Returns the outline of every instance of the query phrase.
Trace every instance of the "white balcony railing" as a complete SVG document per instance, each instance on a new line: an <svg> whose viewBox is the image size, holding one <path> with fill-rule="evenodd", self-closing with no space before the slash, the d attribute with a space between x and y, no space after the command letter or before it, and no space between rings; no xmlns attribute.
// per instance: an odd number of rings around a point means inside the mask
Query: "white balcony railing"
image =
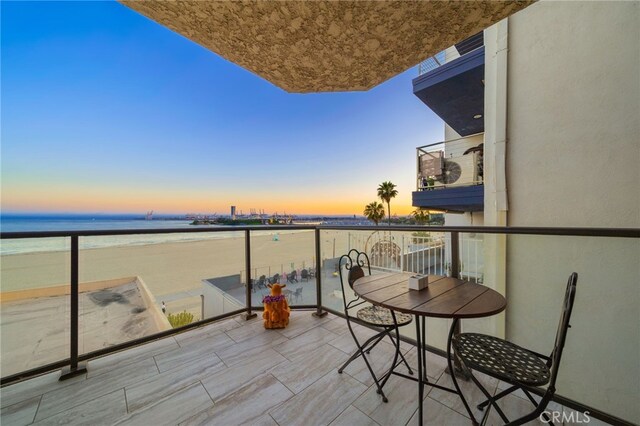
<svg viewBox="0 0 640 426"><path fill-rule="evenodd" d="M483 183L483 152L482 133L466 137L423 146L417 148L417 187L418 191L431 190L450 187L477 185Z"/></svg>
<svg viewBox="0 0 640 426"><path fill-rule="evenodd" d="M459 47L455 45L448 48L425 60L418 64L418 76L425 74L445 64L462 56L483 46L483 39L481 35L475 35L459 44Z"/></svg>

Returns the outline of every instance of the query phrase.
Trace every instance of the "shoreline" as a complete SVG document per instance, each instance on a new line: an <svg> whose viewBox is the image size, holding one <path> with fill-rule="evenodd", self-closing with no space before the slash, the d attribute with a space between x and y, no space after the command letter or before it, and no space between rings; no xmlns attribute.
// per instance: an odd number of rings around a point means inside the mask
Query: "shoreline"
<svg viewBox="0 0 640 426"><path fill-rule="evenodd" d="M115 243L111 244L82 247L82 239L80 242L80 251L94 250L107 248L152 246L160 244L183 243L202 241L233 239L244 239L244 235L230 236L223 233L243 233L244 231L240 230L228 229L228 230L216 232L203 232L208 237L195 237L171 240L167 240L167 236L176 235L181 235L181 233L167 234L136 234L124 235L104 236L84 237L87 238L109 238L118 237L133 238L137 235L141 237L147 237L154 235L163 236L165 240L159 240L154 242L146 241L141 242ZM21 255L69 252L70 247L7 252L3 251L3 243L0 241L0 257ZM252 240L257 237L271 236L265 233L272 233L282 235L290 233L311 232L307 230L260 230L258 231L252 231ZM67 237L43 237L34 240L43 240L69 238ZM16 239L10 241L24 241L27 245L32 239ZM195 236L200 234L189 232L184 235Z"/></svg>
<svg viewBox="0 0 640 426"><path fill-rule="evenodd" d="M232 237L133 245L80 249L80 282L101 281L131 276L140 276L156 298L200 288L202 279L235 274L245 274L244 237ZM69 250L6 254L1 255L0 279L2 292L33 289L58 285L69 282ZM294 231L286 233L279 232L279 241L274 241L270 235L252 235L252 276L256 276L287 272L292 268L308 267L315 263L314 235L312 231ZM346 234L344 244L339 244L346 249Z"/></svg>

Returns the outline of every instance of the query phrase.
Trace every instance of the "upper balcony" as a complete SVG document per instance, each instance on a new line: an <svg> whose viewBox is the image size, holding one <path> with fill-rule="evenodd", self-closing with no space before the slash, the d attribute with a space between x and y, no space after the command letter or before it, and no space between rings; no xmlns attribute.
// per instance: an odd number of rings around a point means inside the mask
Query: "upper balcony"
<svg viewBox="0 0 640 426"><path fill-rule="evenodd" d="M461 136L467 136L484 131L484 56L483 33L481 32L453 46L422 62L418 67L419 76L413 80L413 92L419 98L443 120Z"/></svg>
<svg viewBox="0 0 640 426"><path fill-rule="evenodd" d="M479 134L463 138L428 145L417 148L417 191L412 194L412 203L414 207L455 212L465 212L482 211L484 207L483 172L483 134Z"/></svg>

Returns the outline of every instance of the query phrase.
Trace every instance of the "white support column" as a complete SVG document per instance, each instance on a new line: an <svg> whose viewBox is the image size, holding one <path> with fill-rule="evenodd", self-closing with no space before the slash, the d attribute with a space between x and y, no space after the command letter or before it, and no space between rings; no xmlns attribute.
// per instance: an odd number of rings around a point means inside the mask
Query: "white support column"
<svg viewBox="0 0 640 426"><path fill-rule="evenodd" d="M484 158L484 226L506 226L508 205L506 174L507 110L508 20L506 19L486 29L484 33L485 47L485 96L484 105L485 113ZM484 284L491 287L502 294L506 295L506 275L507 237L499 235L485 235L484 240L485 275ZM481 330L505 338L505 313L487 320L482 326Z"/></svg>

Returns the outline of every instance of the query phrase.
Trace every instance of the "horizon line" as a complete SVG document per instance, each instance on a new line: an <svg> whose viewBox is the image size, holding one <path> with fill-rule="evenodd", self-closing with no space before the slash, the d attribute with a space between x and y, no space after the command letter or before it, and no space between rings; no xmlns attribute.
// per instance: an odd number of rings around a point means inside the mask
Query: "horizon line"
<svg viewBox="0 0 640 426"><path fill-rule="evenodd" d="M79 212L65 211L67 212L57 211L46 212L38 211L0 211L0 216L21 215L44 216L51 215L55 216L70 215L80 215L87 216L96 215L100 216L135 215L144 217L148 213L144 212ZM311 216L324 217L328 216L343 217L366 217L361 214L354 214L336 213L332 214L308 213L300 213L274 212L272 213L264 213L264 215L269 216L277 214L279 215L296 216ZM228 213L219 213L215 212L211 213L180 213L175 212L171 213L153 213L154 216L184 216L193 214L200 216L232 216ZM243 216L249 216L252 214L243 214ZM402 216L400 215L394 214L391 216Z"/></svg>

